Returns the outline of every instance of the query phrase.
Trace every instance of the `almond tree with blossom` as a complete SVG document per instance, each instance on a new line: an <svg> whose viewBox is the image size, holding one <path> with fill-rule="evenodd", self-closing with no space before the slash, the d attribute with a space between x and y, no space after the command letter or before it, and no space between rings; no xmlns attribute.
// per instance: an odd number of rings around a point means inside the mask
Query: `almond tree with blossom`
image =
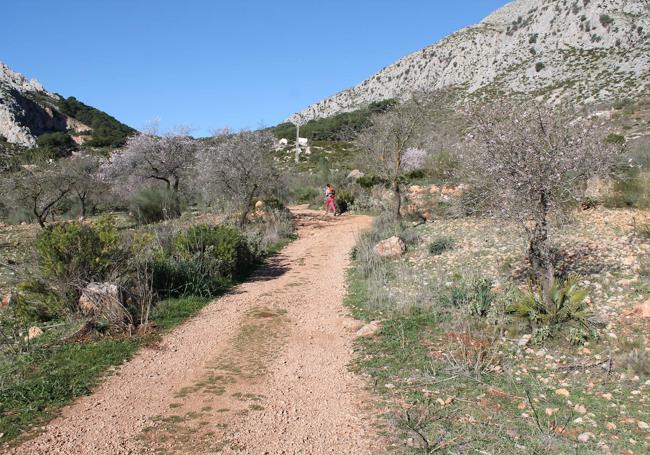
<svg viewBox="0 0 650 455"><path fill-rule="evenodd" d="M198 155L197 179L207 201L219 203L223 206L229 206L237 216L240 227L246 224L254 199L273 192L279 185L279 174L274 165L271 152L275 141L274 137L267 131L243 131L236 133L227 130L216 133L211 140L211 144L201 148Z"/></svg>
<svg viewBox="0 0 650 455"><path fill-rule="evenodd" d="M610 175L621 152L621 145L606 142L607 130L584 114L564 105L556 106L510 99L487 105L469 107L466 111L471 126L459 156L463 164L464 178L470 185L480 189L481 204L493 215L518 221L528 236L528 256L534 276L539 279L546 297L554 274L554 269L549 250L549 224L554 218L574 208L584 195L588 180L593 177Z"/></svg>
<svg viewBox="0 0 650 455"><path fill-rule="evenodd" d="M114 152L102 168L102 174L104 178L113 182L119 191L129 194L155 182L163 183L166 189L177 197L180 189L192 170L195 163L197 148L197 141L184 130L180 130L161 136L157 135L153 132L146 132L133 136L128 139L124 149Z"/></svg>
<svg viewBox="0 0 650 455"><path fill-rule="evenodd" d="M355 143L362 151L362 156L365 167L369 172L387 182L393 194L393 208L395 216L399 218L401 214L401 194L400 183L404 176L424 164L426 153L423 148L426 142L424 131L426 116L426 111L422 103L415 99L411 99L396 106L387 112L373 115L370 120L370 126L359 133L356 138Z"/></svg>

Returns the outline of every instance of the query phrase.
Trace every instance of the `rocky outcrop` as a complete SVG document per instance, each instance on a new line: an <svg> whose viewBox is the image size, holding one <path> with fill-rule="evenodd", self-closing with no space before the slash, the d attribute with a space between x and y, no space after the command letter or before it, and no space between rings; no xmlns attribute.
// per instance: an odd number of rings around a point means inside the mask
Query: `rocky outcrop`
<svg viewBox="0 0 650 455"><path fill-rule="evenodd" d="M69 117L59 111L57 105L61 99L58 95L48 92L37 80L28 80L22 75L12 70L0 62L0 135L4 136L8 142L30 147L34 145L38 136L48 132L73 130L79 132L91 130L90 128L77 120Z"/></svg>
<svg viewBox="0 0 650 455"><path fill-rule="evenodd" d="M66 131L66 117L53 108L58 96L46 91L38 81L28 80L20 74L13 71L5 65L0 62L0 135L4 136L9 142L27 146L33 146L38 135L49 131Z"/></svg>
<svg viewBox="0 0 650 455"><path fill-rule="evenodd" d="M478 24L461 30L428 47L402 58L356 86L313 105L288 119L292 121L325 117L360 108L370 103L393 98L405 98L415 92L456 87L473 96L488 96L497 91L525 93L542 96L550 100L565 98L583 102L593 102L650 93L650 3L646 0L603 0L560 2L556 0L516 0L496 11Z"/></svg>

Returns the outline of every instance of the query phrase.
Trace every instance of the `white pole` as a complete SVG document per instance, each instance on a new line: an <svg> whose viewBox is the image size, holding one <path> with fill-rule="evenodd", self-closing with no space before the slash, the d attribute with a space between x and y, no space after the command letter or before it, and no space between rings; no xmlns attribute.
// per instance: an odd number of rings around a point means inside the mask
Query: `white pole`
<svg viewBox="0 0 650 455"><path fill-rule="evenodd" d="M299 123L296 123L296 143L295 158L295 162L299 164L299 157L301 153L300 145L299 144L299 140L300 136L299 135L299 129L300 127Z"/></svg>

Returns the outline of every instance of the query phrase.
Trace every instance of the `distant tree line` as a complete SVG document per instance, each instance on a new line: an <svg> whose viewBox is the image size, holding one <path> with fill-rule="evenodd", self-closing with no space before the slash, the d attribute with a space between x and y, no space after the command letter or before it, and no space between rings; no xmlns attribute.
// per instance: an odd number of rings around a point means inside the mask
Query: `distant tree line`
<svg viewBox="0 0 650 455"><path fill-rule="evenodd" d="M385 112L396 105L396 100L390 99L369 104L367 107L355 111L342 113L331 117L319 119L311 120L300 127L300 136L312 140L319 140L330 141L335 140L350 139L357 133L370 126L370 120L373 115ZM293 123L287 122L278 125L271 129L274 136L279 139L283 138L292 139L296 137L296 127Z"/></svg>
<svg viewBox="0 0 650 455"><path fill-rule="evenodd" d="M134 129L120 122L113 117L93 107L87 105L79 101L74 97L69 97L59 102L59 108L62 113L83 123L92 128L91 139L86 142L87 145L93 147L121 147L126 143L126 139L131 135L135 133Z"/></svg>

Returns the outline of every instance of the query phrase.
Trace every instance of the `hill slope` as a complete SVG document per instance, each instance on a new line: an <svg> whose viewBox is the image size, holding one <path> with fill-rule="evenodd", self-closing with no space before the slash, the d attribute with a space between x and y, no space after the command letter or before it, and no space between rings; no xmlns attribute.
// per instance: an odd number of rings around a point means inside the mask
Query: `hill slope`
<svg viewBox="0 0 650 455"><path fill-rule="evenodd" d="M552 98L565 97L580 102L591 102L647 94L650 90L650 2L646 0L517 0L496 11L478 24L461 30L428 47L404 57L356 86L317 103L290 117L289 121L306 121L357 109L370 103L393 98L402 98L415 91L459 87L472 94L487 95L499 91L528 93Z"/></svg>
<svg viewBox="0 0 650 455"><path fill-rule="evenodd" d="M69 131L76 142L80 143L84 142L92 146L119 146L128 135L134 133L133 129L105 113L80 102L73 97L65 99L59 95L45 90L38 81L29 80L0 62L0 133L8 142L28 146L35 145L37 137L45 133Z"/></svg>

